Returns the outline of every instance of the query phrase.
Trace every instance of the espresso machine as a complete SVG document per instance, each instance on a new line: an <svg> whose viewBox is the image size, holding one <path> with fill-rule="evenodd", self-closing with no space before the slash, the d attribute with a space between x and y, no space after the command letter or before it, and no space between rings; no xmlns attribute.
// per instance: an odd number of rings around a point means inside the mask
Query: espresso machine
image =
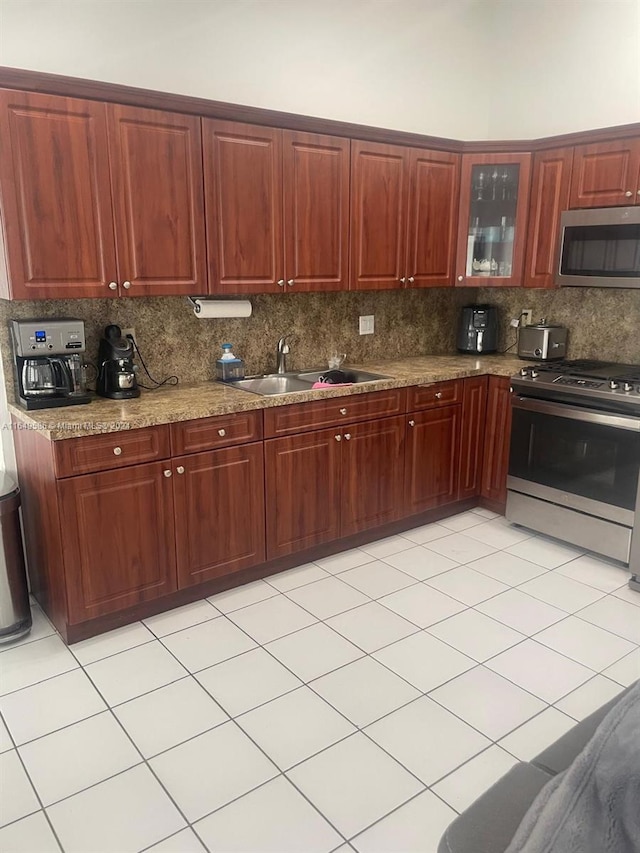
<svg viewBox="0 0 640 853"><path fill-rule="evenodd" d="M134 349L132 341L122 335L121 328L117 325L113 324L105 327L104 334L100 341L98 353L98 375L96 385L96 392L101 396L118 400L135 398L140 396L140 391L136 378L136 368L133 363Z"/></svg>
<svg viewBox="0 0 640 853"><path fill-rule="evenodd" d="M32 410L89 403L92 397L87 391L85 381L85 368L83 354L86 347L84 321L73 318L44 318L32 320L10 320L10 327L14 356L14 374L17 400L25 409Z"/></svg>

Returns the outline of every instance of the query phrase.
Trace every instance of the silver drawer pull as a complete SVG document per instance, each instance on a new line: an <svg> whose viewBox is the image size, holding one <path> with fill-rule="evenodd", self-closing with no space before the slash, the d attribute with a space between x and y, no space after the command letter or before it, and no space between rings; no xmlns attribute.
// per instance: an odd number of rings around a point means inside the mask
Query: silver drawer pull
<svg viewBox="0 0 640 853"><path fill-rule="evenodd" d="M171 470L167 469L163 471L163 473L166 478L170 478L172 475L172 474Z"/></svg>
<svg viewBox="0 0 640 853"><path fill-rule="evenodd" d="M334 437L337 442L340 442L342 440L342 436L338 434L334 436Z"/></svg>
<svg viewBox="0 0 640 853"><path fill-rule="evenodd" d="M346 433L345 436L344 436L347 441L351 440L351 435L350 433Z"/></svg>
<svg viewBox="0 0 640 853"><path fill-rule="evenodd" d="M226 434L226 430L223 428L222 428L218 430L218 434L220 437L224 437Z"/></svg>
<svg viewBox="0 0 640 853"><path fill-rule="evenodd" d="M108 286L110 290L114 291L117 290L118 284L117 286L117 282L113 281L111 282L110 282Z"/></svg>
<svg viewBox="0 0 640 853"><path fill-rule="evenodd" d="M128 290L129 289L131 288L131 282L127 280L126 279L123 283L123 288Z"/></svg>
<svg viewBox="0 0 640 853"><path fill-rule="evenodd" d="M114 455L119 456L122 454L122 448L119 446L117 446L113 448L113 451Z"/></svg>
<svg viewBox="0 0 640 853"><path fill-rule="evenodd" d="M339 412L340 412L341 415L346 415L347 413L347 409L345 408L340 408Z"/></svg>
<svg viewBox="0 0 640 853"><path fill-rule="evenodd" d="M437 399L441 399L443 395L442 392L439 391L435 393L435 398Z"/></svg>
<svg viewBox="0 0 640 853"><path fill-rule="evenodd" d="M411 419L413 420L409 420L409 425L410 427L414 427L415 425L415 420Z"/></svg>
<svg viewBox="0 0 640 853"><path fill-rule="evenodd" d="M178 474L184 474L185 470L184 466L178 466L176 470Z"/></svg>

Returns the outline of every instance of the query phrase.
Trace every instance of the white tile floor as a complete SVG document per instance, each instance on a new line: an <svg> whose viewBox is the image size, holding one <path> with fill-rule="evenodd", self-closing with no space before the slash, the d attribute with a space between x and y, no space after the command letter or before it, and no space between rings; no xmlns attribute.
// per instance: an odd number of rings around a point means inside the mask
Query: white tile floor
<svg viewBox="0 0 640 853"><path fill-rule="evenodd" d="M627 590L624 568L510 525L486 510L475 510L277 575L66 648L37 606L31 636L0 651L0 849L5 853L124 853L148 850L157 853L331 853L434 852L444 827L517 760L526 760L640 676L640 595Z"/></svg>

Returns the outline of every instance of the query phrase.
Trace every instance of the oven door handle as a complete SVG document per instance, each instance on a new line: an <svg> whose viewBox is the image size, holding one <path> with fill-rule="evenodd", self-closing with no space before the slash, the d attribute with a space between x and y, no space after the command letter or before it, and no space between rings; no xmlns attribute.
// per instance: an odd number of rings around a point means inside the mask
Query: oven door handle
<svg viewBox="0 0 640 853"><path fill-rule="evenodd" d="M598 410L576 407L567 404L545 401L537 399L517 396L512 398L512 408L533 412L551 415L593 424L640 432L640 418L618 414L609 414Z"/></svg>

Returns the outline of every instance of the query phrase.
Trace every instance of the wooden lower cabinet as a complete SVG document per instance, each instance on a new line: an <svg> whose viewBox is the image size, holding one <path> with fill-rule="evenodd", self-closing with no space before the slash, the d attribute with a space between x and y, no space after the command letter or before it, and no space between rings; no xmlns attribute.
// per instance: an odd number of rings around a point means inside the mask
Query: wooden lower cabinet
<svg viewBox="0 0 640 853"><path fill-rule="evenodd" d="M58 483L69 623L73 624L127 608L142 602L166 595L176 589L176 579L173 489L171 479L165 476L166 463L158 462L133 466L123 469L69 478Z"/></svg>
<svg viewBox="0 0 640 853"><path fill-rule="evenodd" d="M407 418L407 442L405 458L405 492L404 515L413 515L457 500L459 479L458 468L460 440L461 405L452 405L409 414Z"/></svg>
<svg viewBox="0 0 640 853"><path fill-rule="evenodd" d="M261 442L175 458L172 462L174 493L178 583L181 588L201 583L264 562L265 546L263 449Z"/></svg>
<svg viewBox="0 0 640 853"><path fill-rule="evenodd" d="M460 452L458 469L459 473L459 483L458 498L462 500L475 497L480 493L482 476L483 450L487 401L487 376L468 377L461 381L463 390L462 395L461 430Z"/></svg>
<svg viewBox="0 0 640 853"><path fill-rule="evenodd" d="M481 496L497 505L502 505L506 502L507 492L506 484L508 469L511 421L510 381L508 377L488 376L486 429L484 445Z"/></svg>

